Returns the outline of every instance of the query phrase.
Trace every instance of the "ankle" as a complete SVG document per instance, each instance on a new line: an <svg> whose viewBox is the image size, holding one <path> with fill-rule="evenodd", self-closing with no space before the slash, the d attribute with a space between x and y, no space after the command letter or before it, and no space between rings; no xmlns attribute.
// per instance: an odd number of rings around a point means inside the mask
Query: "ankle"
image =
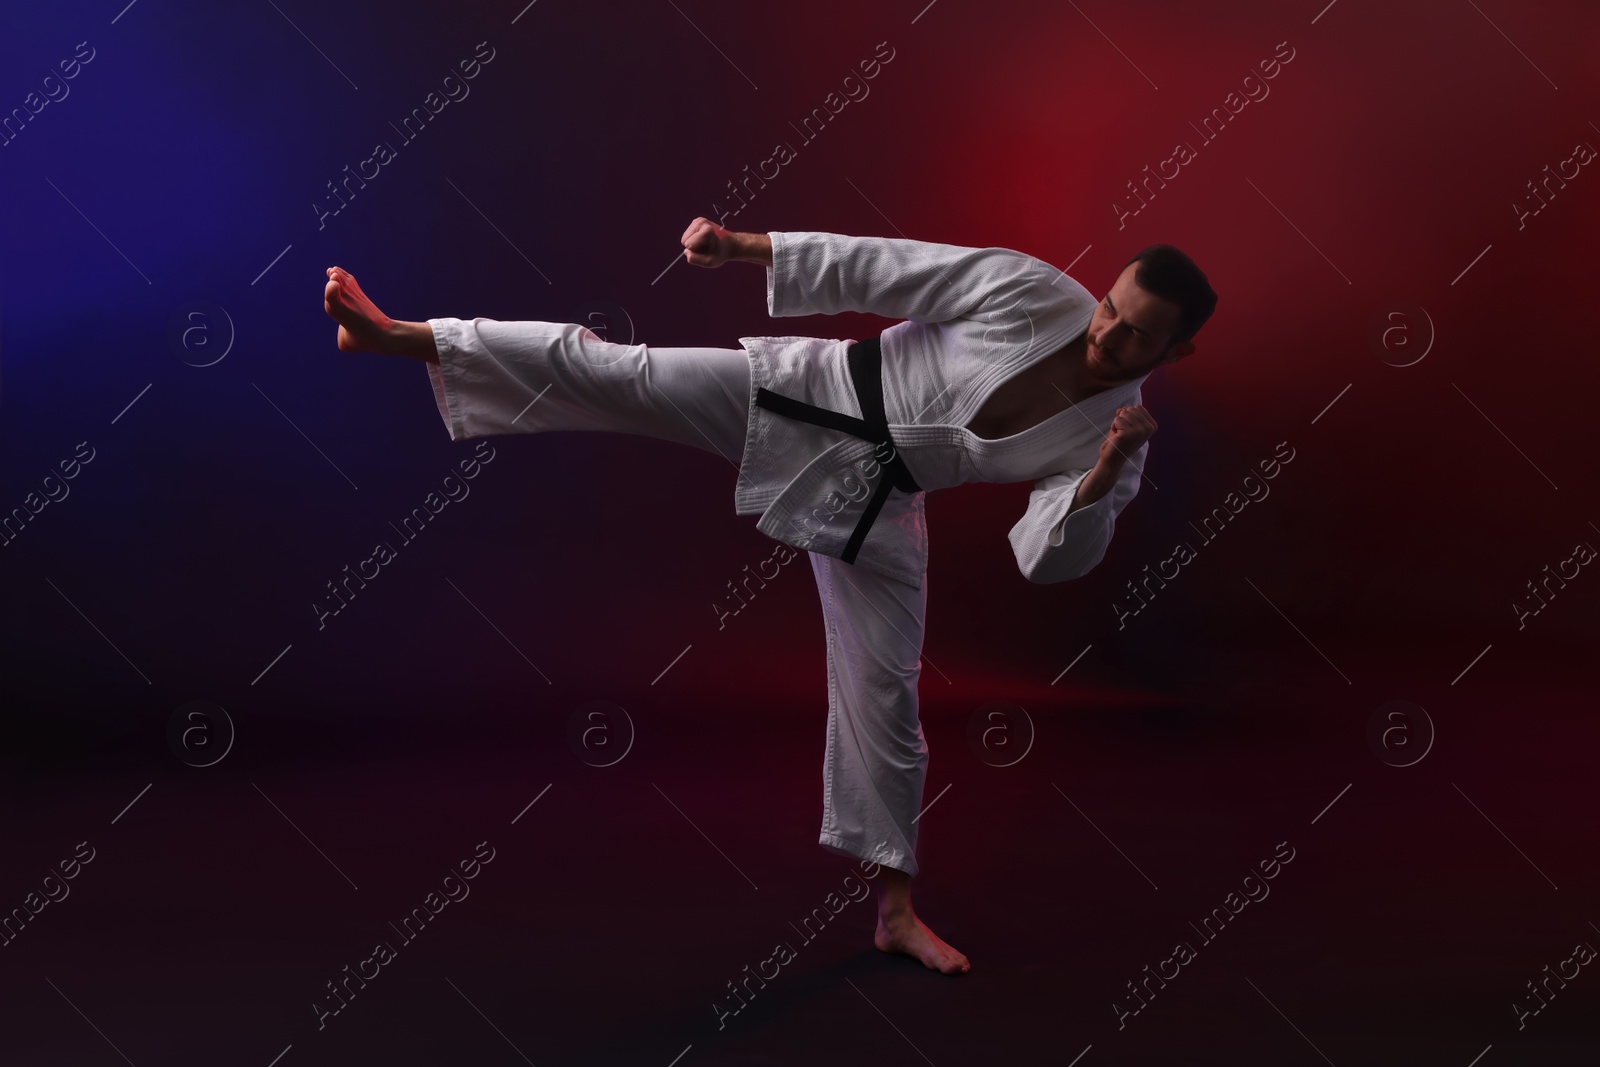
<svg viewBox="0 0 1600 1067"><path fill-rule="evenodd" d="M438 354L431 327L427 322L413 322L393 320L384 332L390 353L431 362L438 362Z"/></svg>
<svg viewBox="0 0 1600 1067"><path fill-rule="evenodd" d="M915 916L909 900L887 904L880 904L878 911L878 919L880 923L887 925L908 921Z"/></svg>

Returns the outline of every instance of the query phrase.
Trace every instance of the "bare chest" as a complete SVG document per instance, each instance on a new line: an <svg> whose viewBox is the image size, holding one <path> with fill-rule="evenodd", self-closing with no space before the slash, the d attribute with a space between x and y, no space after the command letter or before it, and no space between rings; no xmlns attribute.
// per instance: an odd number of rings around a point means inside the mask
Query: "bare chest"
<svg viewBox="0 0 1600 1067"><path fill-rule="evenodd" d="M966 428L981 439L995 440L1016 435L1033 428L1093 393L1077 386L1063 368L1065 358L1078 346L1072 346L1067 352L1054 354L1004 381L988 396Z"/></svg>

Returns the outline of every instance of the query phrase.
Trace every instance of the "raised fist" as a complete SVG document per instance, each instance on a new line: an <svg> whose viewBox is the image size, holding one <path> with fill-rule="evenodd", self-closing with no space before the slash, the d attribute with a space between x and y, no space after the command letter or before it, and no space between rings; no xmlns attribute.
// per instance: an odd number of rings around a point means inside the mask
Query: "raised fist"
<svg viewBox="0 0 1600 1067"><path fill-rule="evenodd" d="M735 251L732 233L706 218L697 216L690 224L682 236L681 243L686 250L685 259L692 265L709 268L718 267L731 258Z"/></svg>
<svg viewBox="0 0 1600 1067"><path fill-rule="evenodd" d="M1140 404L1118 408L1115 414L1110 432L1101 446L1099 454L1101 461L1108 463L1120 463L1131 458L1134 452L1146 442L1156 431L1157 425L1150 413Z"/></svg>

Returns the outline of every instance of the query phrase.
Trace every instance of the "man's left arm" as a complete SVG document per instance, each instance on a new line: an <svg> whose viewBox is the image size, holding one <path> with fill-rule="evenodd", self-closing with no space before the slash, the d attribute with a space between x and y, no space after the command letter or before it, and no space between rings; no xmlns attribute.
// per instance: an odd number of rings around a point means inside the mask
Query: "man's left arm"
<svg viewBox="0 0 1600 1067"><path fill-rule="evenodd" d="M1113 534L1117 518L1138 491L1154 421L1141 406L1120 408L1093 468L1049 475L1035 482L1026 512L1008 533L1020 571L1030 581L1042 584L1066 581L1084 576L1102 561Z"/></svg>

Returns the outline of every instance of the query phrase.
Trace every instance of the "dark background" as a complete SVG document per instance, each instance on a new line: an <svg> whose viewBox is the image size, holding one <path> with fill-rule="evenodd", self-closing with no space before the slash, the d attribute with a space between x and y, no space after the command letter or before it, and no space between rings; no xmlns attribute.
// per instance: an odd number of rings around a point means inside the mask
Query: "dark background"
<svg viewBox="0 0 1600 1067"><path fill-rule="evenodd" d="M117 1L10 5L0 23L0 115L24 109L0 151L0 509L16 518L0 551L5 846L0 915L20 907L83 841L96 855L0 951L0 1064L613 1063L1594 1063L1600 982L1586 967L1518 1026L1529 983L1600 938L1595 855L1595 578L1584 566L1518 626L1527 586L1600 537L1593 457L1593 260L1600 182L1588 165L1537 203L1527 186L1600 137L1591 3L908 3L346 4ZM1157 423L1144 483L1097 570L1074 583L1034 587L1018 573L1005 533L1026 508L1028 485L970 485L930 494L929 611L921 692L930 756L918 912L974 964L957 980L871 949L871 904L853 904L721 1030L711 1006L853 868L815 845L826 698L821 611L802 555L719 629L715 604L775 546L732 508L733 471L708 453L638 437L569 433L492 438L496 458L322 630L310 605L475 449L449 440L419 363L340 351L321 303L327 265L345 266L391 316L582 320L651 344L733 346L745 335L864 336L889 324L869 317L769 320L760 268L671 266L686 224L732 206L724 189L785 140L797 156L724 224L745 231L821 230L1020 249L1065 268L1097 294L1144 244L1173 242L1199 261L1221 298L1191 357L1145 382ZM308 1006L484 840L497 851L471 888L321 1030ZM1296 859L1137 1016L1111 1007L1282 841ZM409 144L392 130L483 41L495 56ZM1286 441L1295 458L1209 543L1194 528ZM810 143L793 129L883 43L895 54ZM1122 629L1111 606L1182 541L1198 554ZM1194 130L1265 59L1294 55L1212 141ZM336 216L312 207L382 139L398 153ZM1114 206L1182 140L1196 157L1120 226ZM973 716L1000 708L1032 744L1021 759L971 740ZM82 42L94 53L70 81L44 81ZM578 741L570 728L601 701L607 732ZM70 481L45 480L93 448Z"/></svg>

